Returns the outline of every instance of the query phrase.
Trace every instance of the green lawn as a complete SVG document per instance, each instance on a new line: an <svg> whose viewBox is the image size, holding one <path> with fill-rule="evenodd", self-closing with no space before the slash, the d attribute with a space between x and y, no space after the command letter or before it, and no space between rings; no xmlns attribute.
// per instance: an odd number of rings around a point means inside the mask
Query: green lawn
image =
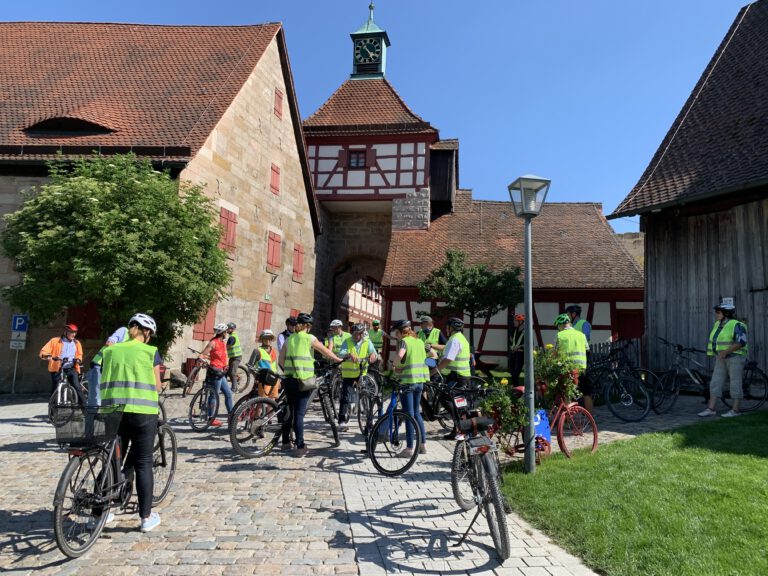
<svg viewBox="0 0 768 576"><path fill-rule="evenodd" d="M578 453L571 461L555 454L539 466L535 475L524 475L518 461L506 470L503 490L515 510L571 553L582 558L593 570L610 576L625 575L768 575L768 412L728 420L718 419L664 433L655 433L600 447L596 454Z"/></svg>

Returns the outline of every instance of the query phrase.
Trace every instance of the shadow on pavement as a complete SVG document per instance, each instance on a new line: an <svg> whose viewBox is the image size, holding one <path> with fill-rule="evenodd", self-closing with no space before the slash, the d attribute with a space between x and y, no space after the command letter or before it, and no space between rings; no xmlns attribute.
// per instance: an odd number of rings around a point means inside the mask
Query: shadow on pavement
<svg viewBox="0 0 768 576"><path fill-rule="evenodd" d="M41 509L33 511L0 510L0 555L14 557L13 565L20 565L18 569L23 569L22 566L25 560L31 557L38 559L42 556L57 550L53 535L52 516L52 510ZM44 568L58 566L66 562L66 558L61 557L57 560L43 564L34 564L35 571Z"/></svg>

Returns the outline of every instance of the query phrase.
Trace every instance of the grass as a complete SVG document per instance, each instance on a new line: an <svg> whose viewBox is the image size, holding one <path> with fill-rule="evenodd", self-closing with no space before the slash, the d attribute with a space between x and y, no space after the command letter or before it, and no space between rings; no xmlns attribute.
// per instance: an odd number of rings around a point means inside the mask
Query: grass
<svg viewBox="0 0 768 576"><path fill-rule="evenodd" d="M710 421L664 433L647 434L634 439L602 446L593 455L580 451L570 461L558 454L546 459L534 475L524 475L518 461L507 469L504 478L504 492L515 510L528 521L599 573L615 576L654 575L768 575L768 411L735 419Z"/></svg>

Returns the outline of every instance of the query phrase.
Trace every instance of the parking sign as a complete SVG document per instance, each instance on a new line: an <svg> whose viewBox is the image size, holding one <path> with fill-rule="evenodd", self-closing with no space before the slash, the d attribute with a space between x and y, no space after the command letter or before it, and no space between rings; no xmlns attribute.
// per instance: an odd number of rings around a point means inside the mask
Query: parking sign
<svg viewBox="0 0 768 576"><path fill-rule="evenodd" d="M11 328L12 332L27 332L29 325L29 319L27 315L14 315L12 318L12 324Z"/></svg>

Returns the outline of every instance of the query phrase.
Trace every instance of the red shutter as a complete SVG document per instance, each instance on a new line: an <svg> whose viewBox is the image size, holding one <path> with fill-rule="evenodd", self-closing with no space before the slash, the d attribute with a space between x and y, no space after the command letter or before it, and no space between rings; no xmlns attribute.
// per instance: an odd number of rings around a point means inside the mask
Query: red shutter
<svg viewBox="0 0 768 576"><path fill-rule="evenodd" d="M269 328L271 328L272 314L272 304L270 303L261 302L259 305L258 316L257 329L257 333L261 333L262 330Z"/></svg>
<svg viewBox="0 0 768 576"><path fill-rule="evenodd" d="M366 167L376 167L376 149L372 148L366 150Z"/></svg>
<svg viewBox="0 0 768 576"><path fill-rule="evenodd" d="M230 251L235 250L236 238L237 214L222 207L220 210L220 224L222 227L222 237L219 246L223 249Z"/></svg>
<svg viewBox="0 0 768 576"><path fill-rule="evenodd" d="M296 280L303 280L303 269L304 249L302 245L296 244L294 248L293 261L293 278Z"/></svg>
<svg viewBox="0 0 768 576"><path fill-rule="evenodd" d="M274 109L274 113L278 118L282 119L283 105L283 94L281 90L275 88Z"/></svg>
<svg viewBox="0 0 768 576"><path fill-rule="evenodd" d="M291 309L290 314L291 317L296 318L300 312L300 310L296 309Z"/></svg>
<svg viewBox="0 0 768 576"><path fill-rule="evenodd" d="M279 195L280 191L280 168L273 163L271 166L271 174L270 189L274 194Z"/></svg>
<svg viewBox="0 0 768 576"><path fill-rule="evenodd" d="M66 322L74 324L79 328L76 336L78 340L95 339L101 339L101 321L95 301L89 300L86 304L67 308ZM114 327L106 327L108 335L114 331Z"/></svg>
<svg viewBox="0 0 768 576"><path fill-rule="evenodd" d="M198 340L208 340L213 337L214 333L213 329L215 324L216 310L216 304L214 304L208 311L203 319L199 322L193 325L193 339Z"/></svg>
<svg viewBox="0 0 768 576"><path fill-rule="evenodd" d="M272 267L279 268L281 265L281 237L278 233L270 232L268 234L268 241L267 264Z"/></svg>

